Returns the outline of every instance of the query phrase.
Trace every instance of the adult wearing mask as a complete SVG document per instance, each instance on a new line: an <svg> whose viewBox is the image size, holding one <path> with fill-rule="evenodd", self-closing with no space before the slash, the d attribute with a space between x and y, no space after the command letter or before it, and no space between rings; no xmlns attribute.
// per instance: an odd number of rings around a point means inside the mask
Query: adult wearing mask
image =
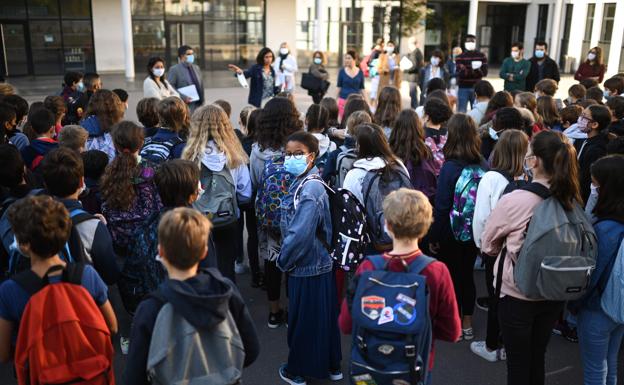
<svg viewBox="0 0 624 385"><path fill-rule="evenodd" d="M248 103L258 108L262 107L279 92L279 87L276 86L276 72L272 65L275 59L274 55L270 48L264 47L259 52L256 58L256 63L247 70L243 70L237 66L232 64L228 65L229 69L237 74L251 79L250 83L249 92Z"/></svg>
<svg viewBox="0 0 624 385"><path fill-rule="evenodd" d="M488 69L487 58L484 54L476 50L476 35L467 35L465 42L466 51L459 55L456 59L456 66L458 89L458 112L467 112L467 105L470 100L471 109L474 103L474 85L483 78L487 76Z"/></svg>
<svg viewBox="0 0 624 385"><path fill-rule="evenodd" d="M187 45L183 45L178 50L178 57L179 63L171 67L167 79L168 81L175 90L179 92L179 89L187 86L194 85L200 100L193 101L191 97L180 92L180 96L185 103L187 103L192 113L197 108L203 104L204 100L204 91L201 71L198 65L195 64L195 57L193 48Z"/></svg>
<svg viewBox="0 0 624 385"><path fill-rule="evenodd" d="M504 79L504 90L509 92L525 90L526 79L530 71L531 63L523 57L523 43L517 42L511 45L511 56L504 60L499 74L500 78Z"/></svg>
<svg viewBox="0 0 624 385"><path fill-rule="evenodd" d="M291 92L294 90L295 82L295 76L298 69L297 63L295 58L291 53L287 42L283 42L280 46L279 55L273 64L273 67L277 76L276 81L276 86L280 87L280 90L286 92Z"/></svg>
<svg viewBox="0 0 624 385"><path fill-rule="evenodd" d="M422 52L417 46L417 42L416 38L410 38L408 45L411 52L406 56L412 64L412 66L404 71L406 75L406 79L409 83L410 97L411 102L410 105L412 109L416 109L419 105L418 92L418 88L420 84L420 73L424 64L424 58ZM421 94L423 89L421 85Z"/></svg>
<svg viewBox="0 0 624 385"><path fill-rule="evenodd" d="M449 74L447 70L443 65L443 53L437 49L433 51L433 52L428 65L425 66L421 71L420 80L421 78L421 90L428 89L428 85L431 79L438 78L443 79L445 84L448 84L449 78ZM421 96L421 104L424 104L425 98L424 92Z"/></svg>
<svg viewBox="0 0 624 385"><path fill-rule="evenodd" d="M153 97L161 100L171 96L179 97L179 93L171 85L166 79L165 72L165 63L163 59L159 57L153 57L149 59L147 66L147 71L148 75L144 81L143 86L144 98L148 98Z"/></svg>
<svg viewBox="0 0 624 385"><path fill-rule="evenodd" d="M526 85L525 90L528 92L533 92L536 84L543 79L551 79L559 83L560 79L559 69L557 64L553 59L548 56L548 44L543 41L535 43L534 55L530 60L531 68L528 76L526 80Z"/></svg>
<svg viewBox="0 0 624 385"><path fill-rule="evenodd" d="M401 80L401 71L399 70L398 53L394 42L390 40L386 45L383 53L379 57L378 67L379 77L379 83L378 94L380 94L384 87L392 85L397 88L400 88Z"/></svg>
<svg viewBox="0 0 624 385"><path fill-rule="evenodd" d="M574 76L575 80L580 82L586 79L591 79L597 81L598 83L602 83L606 69L606 67L603 63L602 53L602 49L597 46L590 49L586 59L578 68Z"/></svg>
<svg viewBox="0 0 624 385"><path fill-rule="evenodd" d="M325 58L324 54L320 51L315 51L313 54L313 59L312 63L309 68L309 73L313 76L318 79L323 86L322 88L313 90L308 90L308 95L312 96L314 104L319 104L326 92L329 85L327 81L328 77L328 73L324 66L325 62Z"/></svg>

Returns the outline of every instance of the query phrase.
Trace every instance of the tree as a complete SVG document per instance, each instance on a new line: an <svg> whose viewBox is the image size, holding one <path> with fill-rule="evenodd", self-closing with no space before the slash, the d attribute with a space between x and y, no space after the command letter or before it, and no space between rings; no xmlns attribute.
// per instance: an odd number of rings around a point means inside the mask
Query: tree
<svg viewBox="0 0 624 385"><path fill-rule="evenodd" d="M425 17L428 12L426 5L426 0L403 0L401 6L401 24L403 36L413 35L419 32L419 29L425 29Z"/></svg>

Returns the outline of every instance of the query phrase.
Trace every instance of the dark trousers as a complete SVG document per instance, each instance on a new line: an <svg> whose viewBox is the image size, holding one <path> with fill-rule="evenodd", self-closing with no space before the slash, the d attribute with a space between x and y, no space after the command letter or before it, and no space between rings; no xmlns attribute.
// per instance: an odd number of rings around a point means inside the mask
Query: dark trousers
<svg viewBox="0 0 624 385"><path fill-rule="evenodd" d="M440 242L440 249L438 259L447 265L453 282L460 316L471 316L474 312L476 293L473 271L478 250L473 241L467 242L458 242L453 239L447 239Z"/></svg>
<svg viewBox="0 0 624 385"><path fill-rule="evenodd" d="M323 98L325 94L324 92L320 91L310 91L309 93L312 97L314 105L315 104L319 104L320 102Z"/></svg>
<svg viewBox="0 0 624 385"><path fill-rule="evenodd" d="M213 230L214 241L217 253L217 266L222 275L235 282L235 269L234 271L235 262L242 250L238 249L241 242L239 239L241 235L238 228L238 221L224 227Z"/></svg>
<svg viewBox="0 0 624 385"><path fill-rule="evenodd" d="M418 92L418 83L416 82L409 82L410 105L412 109L416 109L419 105Z"/></svg>
<svg viewBox="0 0 624 385"><path fill-rule="evenodd" d="M258 241L258 236L257 223L254 204L251 204L240 207L240 215L238 223L239 229L239 245L240 255L239 262L242 262L243 258L244 242L244 233L245 225L247 228L248 237L247 242L247 253L249 260L249 264L252 274L257 275L260 270L259 264Z"/></svg>
<svg viewBox="0 0 624 385"><path fill-rule="evenodd" d="M265 260L264 266L265 272L265 278L264 280L268 298L269 301L279 301L281 292L282 277L283 273L277 266L275 261L271 261Z"/></svg>
<svg viewBox="0 0 624 385"><path fill-rule="evenodd" d="M501 340L499 323L498 318L498 300L495 294L494 271L494 264L497 259L487 256L482 256L485 266L485 282L489 298L486 335L486 345L488 349L493 350L499 349Z"/></svg>
<svg viewBox="0 0 624 385"><path fill-rule="evenodd" d="M543 385L545 377L545 353L552 331L553 326L564 306L564 302L548 301L527 301L508 296L504 296L499 302L499 320L507 357L507 385Z"/></svg>

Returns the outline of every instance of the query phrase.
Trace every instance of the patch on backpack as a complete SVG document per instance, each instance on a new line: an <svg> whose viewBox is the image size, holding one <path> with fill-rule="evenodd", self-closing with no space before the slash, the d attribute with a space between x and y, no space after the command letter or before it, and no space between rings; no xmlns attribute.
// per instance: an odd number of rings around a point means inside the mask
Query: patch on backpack
<svg viewBox="0 0 624 385"><path fill-rule="evenodd" d="M378 325L380 325L394 321L395 318L393 308L389 306L388 307L384 307L381 313L378 323Z"/></svg>
<svg viewBox="0 0 624 385"><path fill-rule="evenodd" d="M394 351L394 347L392 345L384 344L382 345L380 345L377 350L381 353L385 355L389 355Z"/></svg>
<svg viewBox="0 0 624 385"><path fill-rule="evenodd" d="M352 377L353 381L354 381L355 385L377 385L377 383L375 382L370 374L364 374L360 375L356 375Z"/></svg>
<svg viewBox="0 0 624 385"><path fill-rule="evenodd" d="M375 320L380 317L381 312L385 307L385 298L378 296L364 296L361 300L361 310L364 315L373 320Z"/></svg>
<svg viewBox="0 0 624 385"><path fill-rule="evenodd" d="M394 306L394 321L398 324L404 326L410 325L415 322L416 318L416 308L410 304L402 302Z"/></svg>

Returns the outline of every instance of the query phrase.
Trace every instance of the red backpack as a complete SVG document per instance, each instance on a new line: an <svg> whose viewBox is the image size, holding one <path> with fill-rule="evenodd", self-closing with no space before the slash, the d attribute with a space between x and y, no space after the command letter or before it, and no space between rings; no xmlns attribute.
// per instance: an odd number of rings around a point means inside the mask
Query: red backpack
<svg viewBox="0 0 624 385"><path fill-rule="evenodd" d="M64 383L98 385L114 385L115 381L112 365L114 352L109 329L100 310L89 292L81 284L84 264L68 264L65 269L59 265L51 267L41 279L30 269L11 278L32 296L26 306L20 324L15 355L15 367L19 385L27 385L59 384ZM63 270L61 283L49 284L48 276L51 272Z"/></svg>

